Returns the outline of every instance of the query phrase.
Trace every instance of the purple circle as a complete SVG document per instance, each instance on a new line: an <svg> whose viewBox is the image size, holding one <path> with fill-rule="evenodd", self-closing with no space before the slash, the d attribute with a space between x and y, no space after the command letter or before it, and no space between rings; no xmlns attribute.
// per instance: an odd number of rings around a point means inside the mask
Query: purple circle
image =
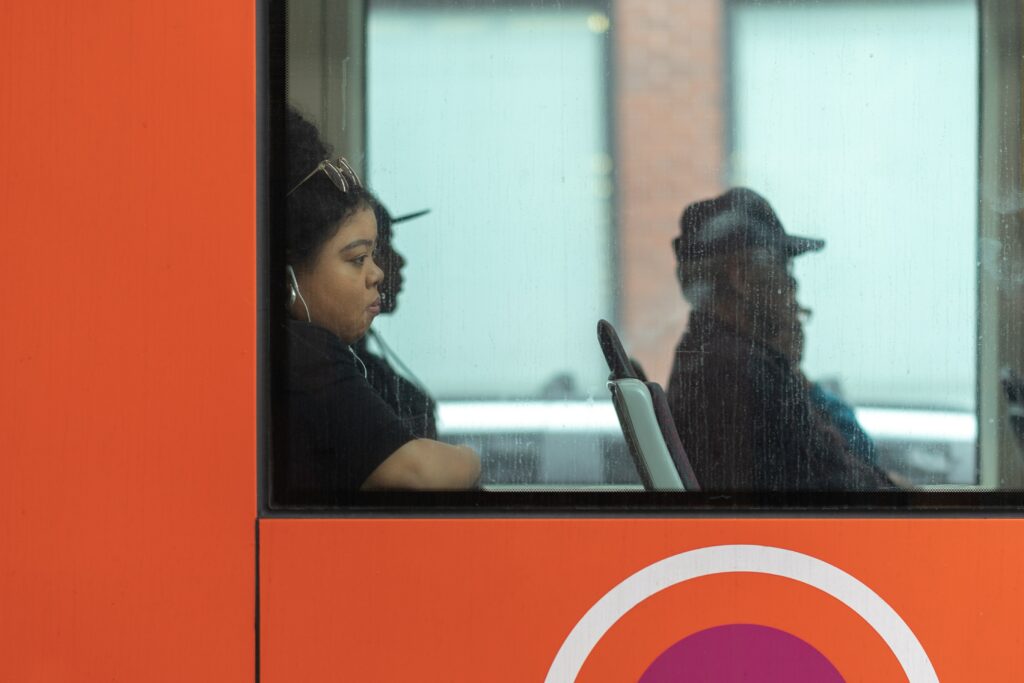
<svg viewBox="0 0 1024 683"><path fill-rule="evenodd" d="M713 681L720 683L844 683L843 678L829 660L816 649L801 639L778 629L752 624L732 624L710 628L685 637L660 654L641 677L640 683L695 683L699 681Z"/></svg>

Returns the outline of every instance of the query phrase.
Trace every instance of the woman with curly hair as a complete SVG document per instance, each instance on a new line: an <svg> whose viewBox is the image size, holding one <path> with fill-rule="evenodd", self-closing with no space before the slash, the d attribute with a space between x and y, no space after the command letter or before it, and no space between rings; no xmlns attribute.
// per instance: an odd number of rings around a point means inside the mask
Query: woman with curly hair
<svg viewBox="0 0 1024 683"><path fill-rule="evenodd" d="M366 381L366 367L352 346L365 335L382 306L379 288L384 274L374 260L378 237L373 198L344 159L332 160L315 127L290 107L287 125L288 168L287 223L285 232L288 296L286 401L274 425L282 431L286 452L274 454L274 502L288 504L329 504L355 490L382 489L439 490L469 489L477 483L480 470L479 456L468 448L416 437Z"/></svg>

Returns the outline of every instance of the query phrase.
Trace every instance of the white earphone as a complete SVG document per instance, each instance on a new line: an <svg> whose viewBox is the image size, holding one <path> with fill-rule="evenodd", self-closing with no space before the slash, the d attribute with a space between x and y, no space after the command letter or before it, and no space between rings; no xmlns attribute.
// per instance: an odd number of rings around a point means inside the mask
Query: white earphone
<svg viewBox="0 0 1024 683"><path fill-rule="evenodd" d="M286 265L286 271L290 279L289 288L289 309L294 305L296 298L302 303L307 317L307 322L311 322L311 318L308 306L301 293L294 270L291 265Z"/></svg>
<svg viewBox="0 0 1024 683"><path fill-rule="evenodd" d="M301 302L305 310L307 318L307 322L312 322L308 307L300 291L296 276L292 267L287 265L286 270L290 280L289 287L289 308L293 307L297 298ZM349 344L347 347L355 360L361 368L364 378L367 378L367 369L364 363L352 347Z"/></svg>

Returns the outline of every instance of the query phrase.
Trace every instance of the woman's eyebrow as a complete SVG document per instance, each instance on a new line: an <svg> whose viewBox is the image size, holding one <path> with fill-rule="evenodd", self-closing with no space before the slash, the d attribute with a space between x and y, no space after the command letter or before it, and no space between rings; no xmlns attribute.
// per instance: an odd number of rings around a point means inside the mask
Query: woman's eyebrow
<svg viewBox="0 0 1024 683"><path fill-rule="evenodd" d="M374 240L369 240L364 239L360 240L357 240L345 246L340 250L343 252L348 251L359 247L366 246L372 248L374 244Z"/></svg>

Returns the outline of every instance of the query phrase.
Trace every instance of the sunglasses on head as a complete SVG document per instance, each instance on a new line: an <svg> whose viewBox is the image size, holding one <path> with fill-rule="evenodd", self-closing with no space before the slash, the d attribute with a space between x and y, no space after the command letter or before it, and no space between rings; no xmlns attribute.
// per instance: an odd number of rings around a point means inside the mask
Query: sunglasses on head
<svg viewBox="0 0 1024 683"><path fill-rule="evenodd" d="M342 193L346 193L353 189L363 187L357 174L342 156L335 160L324 160L288 192L286 196L289 196L305 183L319 172L323 171L331 181Z"/></svg>

